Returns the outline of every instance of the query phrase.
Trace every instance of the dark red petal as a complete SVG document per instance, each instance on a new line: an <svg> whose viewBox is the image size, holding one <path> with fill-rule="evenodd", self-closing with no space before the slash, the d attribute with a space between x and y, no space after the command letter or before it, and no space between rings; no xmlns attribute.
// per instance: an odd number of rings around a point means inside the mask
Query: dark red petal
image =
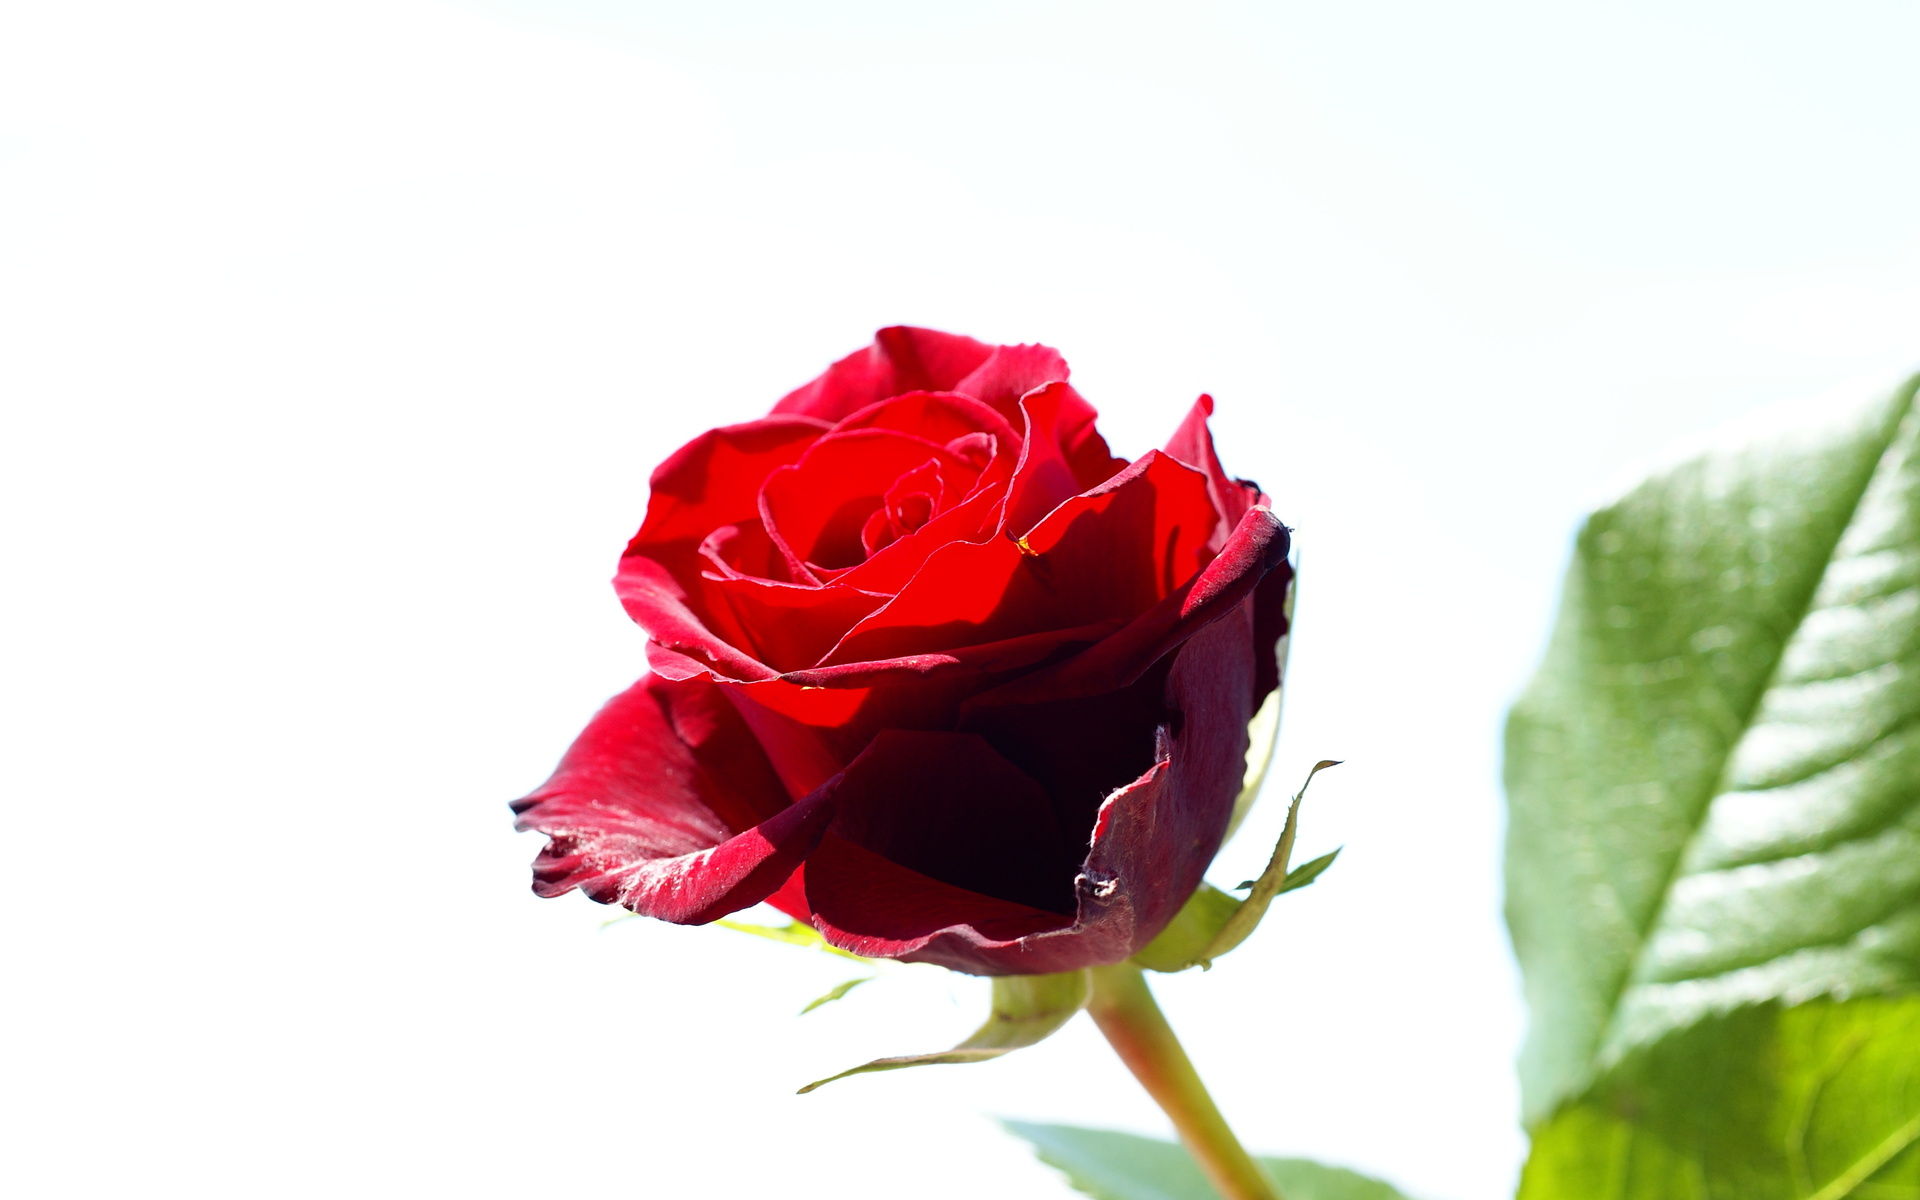
<svg viewBox="0 0 1920 1200"><path fill-rule="evenodd" d="M1203 476L1154 450L1097 486L1061 504L1021 540L1027 554L1052 575L1072 579L1074 588L1105 597L1105 612L1136 614L1192 579L1209 559L1208 541L1215 518Z"/></svg>
<svg viewBox="0 0 1920 1200"><path fill-rule="evenodd" d="M1250 619L1244 608L1210 625L1180 648L1167 680L1163 701L1170 715L1157 736L1164 756L1133 782L1112 792L1098 809L1088 853L1075 880L1078 908L1072 924L1011 937L1005 931L1018 926L965 925L901 939L880 953L984 975L1046 973L1117 962L1134 954L1164 928L1197 886L1223 839L1244 770L1251 691ZM947 910L929 906L923 924ZM829 834L812 861L828 849Z"/></svg>
<svg viewBox="0 0 1920 1200"><path fill-rule="evenodd" d="M1244 604L1189 638L1176 653L1166 687L1166 704L1171 714L1164 734L1167 769L1145 785L1116 795L1101 811L1085 873L1100 886L1109 885L1131 905L1135 950L1159 933L1196 888L1223 840L1244 775L1252 701L1251 615Z"/></svg>
<svg viewBox="0 0 1920 1200"><path fill-rule="evenodd" d="M1289 631L1290 591L1294 574L1291 563L1277 567L1261 580L1254 593L1251 603L1253 619L1255 672L1254 681L1254 703L1256 707L1282 683L1283 640Z"/></svg>
<svg viewBox="0 0 1920 1200"><path fill-rule="evenodd" d="M1115 628L1113 623L1098 623L926 655L808 669L749 683L726 685L744 710L748 703L796 722L832 748L839 764L849 761L881 730L888 728L952 728L964 699L1018 672L1096 642ZM705 674L705 666L650 644L648 658L656 672L676 679Z"/></svg>
<svg viewBox="0 0 1920 1200"><path fill-rule="evenodd" d="M784 673L781 680L817 689L870 686L904 676L929 676L951 672L968 672L977 682L981 677L1027 669L1112 636L1125 624L1117 617L1069 627L1048 629L998 640L884 659L839 663Z"/></svg>
<svg viewBox="0 0 1920 1200"><path fill-rule="evenodd" d="M1069 924L1075 903L1074 878L1085 850L1051 823L1047 796L982 740L966 734L885 731L840 776L821 789L835 807L836 819L808 861L804 899L815 925L835 944L862 954L899 957L923 948L935 935L962 925L979 937L1002 941Z"/></svg>
<svg viewBox="0 0 1920 1200"><path fill-rule="evenodd" d="M1019 400L1025 430L1020 459L1011 483L1005 525L1015 536L1029 531L1060 503L1111 478L1128 464L1112 456L1095 426L1097 412L1066 383L1051 383Z"/></svg>
<svg viewBox="0 0 1920 1200"><path fill-rule="evenodd" d="M873 344L834 363L823 375L784 397L773 411L780 414L796 413L835 422L879 400L908 391L948 391L986 360L993 348L971 338L912 327L892 327L878 331Z"/></svg>
<svg viewBox="0 0 1920 1200"><path fill-rule="evenodd" d="M828 785L836 815L830 832L895 864L950 886L1065 916L1074 910L1073 878L1085 853L1086 827L1063 835L1038 784L1001 756L983 739L970 733L888 730L880 732L840 777ZM817 863L811 875L820 885L824 871Z"/></svg>
<svg viewBox="0 0 1920 1200"><path fill-rule="evenodd" d="M961 702L958 728L984 736L996 750L1044 787L1056 823L1080 831L1083 846L1103 799L1148 771L1163 752L1157 729L1166 721L1165 688L1171 661L1160 663L1135 684L1087 696L1046 697L1030 702L973 703L973 697Z"/></svg>
<svg viewBox="0 0 1920 1200"><path fill-rule="evenodd" d="M638 913L680 923L702 923L759 902L781 885L819 840L832 811L818 795L793 806L757 743L718 686L704 680L671 681L649 676L609 703L587 726L546 784L514 805L520 829L542 831L551 839L534 864L535 891L550 897L578 887L597 902L620 904Z"/></svg>
<svg viewBox="0 0 1920 1200"><path fill-rule="evenodd" d="M1284 630L1284 605L1292 570L1285 560L1290 546L1290 532L1264 507L1249 508L1219 553L1199 575L1110 636L1054 666L1021 677L972 699L970 708L1099 694L1129 685L1184 640L1257 594L1253 617L1265 637L1263 655L1271 660L1277 632L1268 633L1266 626L1275 617ZM1272 680L1267 680L1259 695L1271 689Z"/></svg>
<svg viewBox="0 0 1920 1200"><path fill-rule="evenodd" d="M947 943L1012 946L1031 934L1072 924L1069 917L978 893L936 880L890 860L843 837L828 832L808 860L804 897L814 925L831 944L856 954L937 963L976 973L994 973L963 950L956 955Z"/></svg>
<svg viewBox="0 0 1920 1200"><path fill-rule="evenodd" d="M1167 445L1167 452L1208 474L1210 493L1222 515L1221 535L1226 536L1249 510L1270 503L1257 486L1228 476L1218 460L1207 420L1215 408L1211 396L1202 395ZM1280 669L1277 648L1287 631L1287 603L1293 576L1291 566L1279 566L1259 582L1253 603L1256 674L1254 684L1256 705L1280 683Z"/></svg>

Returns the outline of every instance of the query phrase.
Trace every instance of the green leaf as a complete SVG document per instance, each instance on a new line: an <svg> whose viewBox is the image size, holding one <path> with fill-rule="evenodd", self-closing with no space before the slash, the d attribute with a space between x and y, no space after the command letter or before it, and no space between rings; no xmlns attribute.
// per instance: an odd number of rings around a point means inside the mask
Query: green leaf
<svg viewBox="0 0 1920 1200"><path fill-rule="evenodd" d="M1590 518L1581 532L1546 661L1509 718L1507 911L1533 1017L1520 1068L1530 1122L1586 1087L1606 1064L1704 1015L1767 999L1887 992L1920 983L1920 429L1912 382L1888 399L1688 461L1664 471Z"/></svg>
<svg viewBox="0 0 1920 1200"><path fill-rule="evenodd" d="M800 1087L800 1095L850 1075L927 1065L981 1062L1037 1043L1054 1033L1086 1005L1089 993L1089 979L1085 970L1046 975L997 977L992 980L992 1009L987 1022L963 1043L948 1051L882 1058Z"/></svg>
<svg viewBox="0 0 1920 1200"><path fill-rule="evenodd" d="M1667 1200L1911 1200L1920 1197L1920 996L1816 1002L1791 1008L1770 1004L1714 1016L1624 1060L1582 1100L1558 1113L1538 1130L1519 1193L1520 1200L1598 1200L1615 1196Z"/></svg>
<svg viewBox="0 0 1920 1200"><path fill-rule="evenodd" d="M875 978L874 976L862 976L847 980L835 986L825 993L811 1001L800 1011L800 1015L805 1015L829 1003L842 999L856 987Z"/></svg>
<svg viewBox="0 0 1920 1200"><path fill-rule="evenodd" d="M1062 1171L1077 1190L1101 1200L1214 1200L1217 1195L1183 1148L1175 1144L1118 1132L1007 1120L1005 1128L1033 1144L1040 1159ZM1288 1200L1407 1200L1402 1193L1382 1182L1351 1171L1294 1158L1260 1158L1260 1162Z"/></svg>

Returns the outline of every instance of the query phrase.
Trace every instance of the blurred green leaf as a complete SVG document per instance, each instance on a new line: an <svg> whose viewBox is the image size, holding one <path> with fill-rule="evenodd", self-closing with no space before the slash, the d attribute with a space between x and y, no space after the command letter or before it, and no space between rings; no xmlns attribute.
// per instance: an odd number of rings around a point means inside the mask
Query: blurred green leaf
<svg viewBox="0 0 1920 1200"><path fill-rule="evenodd" d="M1679 1200L1909 1200L1920 1198L1920 996L1817 1002L1791 1008L1771 1004L1714 1016L1628 1057L1583 1099L1538 1128L1519 1194L1521 1200L1595 1200L1611 1196Z"/></svg>
<svg viewBox="0 0 1920 1200"><path fill-rule="evenodd" d="M875 976L862 976L847 980L835 986L825 993L811 1001L800 1011L800 1015L805 1015L827 1004L842 999L856 987L872 980Z"/></svg>
<svg viewBox="0 0 1920 1200"><path fill-rule="evenodd" d="M1527 1118L1533 1122L1588 1086L1606 1064L1704 1015L1767 999L1895 991L1920 984L1920 425L1911 382L1891 397L1671 466L1591 517L1580 534L1554 633L1542 668L1511 714L1507 739L1507 912L1533 1015L1521 1065Z"/></svg>
<svg viewBox="0 0 1920 1200"><path fill-rule="evenodd" d="M946 1051L882 1058L800 1087L800 1095L851 1075L925 1065L952 1064L985 1061L1037 1043L1054 1033L1085 1006L1089 993L1089 979L1085 970L1046 975L997 977L992 980L992 1010L986 1023L960 1045Z"/></svg>
<svg viewBox="0 0 1920 1200"><path fill-rule="evenodd" d="M1217 1195L1184 1149L1176 1144L1119 1132L1006 1120L1005 1128L1033 1144L1040 1159L1062 1171L1077 1190L1101 1200L1215 1200ZM1407 1200L1404 1195L1389 1185L1348 1170L1293 1158L1260 1158L1260 1162L1288 1200Z"/></svg>

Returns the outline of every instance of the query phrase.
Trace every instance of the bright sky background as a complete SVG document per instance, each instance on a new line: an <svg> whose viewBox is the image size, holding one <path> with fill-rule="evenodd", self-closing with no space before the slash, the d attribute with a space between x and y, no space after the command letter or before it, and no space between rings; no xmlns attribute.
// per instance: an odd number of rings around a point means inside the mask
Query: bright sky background
<svg viewBox="0 0 1920 1200"><path fill-rule="evenodd" d="M991 1113L1161 1132L1165 1124L1086 1026L1003 1062L856 1079L798 1099L794 1086L871 1056L950 1045L985 1006L981 983L905 968L802 1020L798 1007L847 975L842 961L719 931L621 923L581 900L535 901L505 801L539 783L584 718L642 669L642 641L606 585L658 459L707 425L749 418L885 323L909 322L1062 348L1121 451L1158 445L1200 390L1214 392L1227 465L1264 483L1297 533L1305 575L1276 790L1322 756L1347 759L1310 797L1301 853L1347 846L1338 865L1211 974L1165 980L1165 1005L1249 1143L1376 1171L1433 1200L1505 1195L1522 1152L1511 1063L1524 1020L1499 913L1498 725L1538 652L1577 514L1648 455L1770 401L1891 383L1920 359L1920 9L1908 3L1009 4L335 0L325 3L10 5L0 19L0 479L5 501L9 970L7 1191L22 1196L1052 1197L1067 1190L988 1120ZM1214 875L1231 884L1263 859L1280 820L1271 796Z"/></svg>

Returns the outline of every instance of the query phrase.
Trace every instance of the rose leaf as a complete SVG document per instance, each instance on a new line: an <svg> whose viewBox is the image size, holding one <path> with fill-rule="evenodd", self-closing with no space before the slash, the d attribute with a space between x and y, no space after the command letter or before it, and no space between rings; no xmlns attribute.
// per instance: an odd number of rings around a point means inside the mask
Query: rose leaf
<svg viewBox="0 0 1920 1200"><path fill-rule="evenodd" d="M1920 1196L1920 995L1846 1001L1819 1000L1791 1008L1773 1002L1709 1017L1619 1061L1583 1096L1537 1127L1518 1200L1580 1200L1604 1196L1659 1197L1663 1200L1857 1200Z"/></svg>
<svg viewBox="0 0 1920 1200"><path fill-rule="evenodd" d="M1065 1173L1072 1187L1099 1200L1213 1200L1217 1195L1185 1150L1176 1144L1120 1132L1006 1120L1005 1128L1032 1144L1041 1160ZM1405 1195L1388 1184L1345 1169L1296 1158L1263 1157L1258 1160L1287 1200L1407 1200Z"/></svg>
<svg viewBox="0 0 1920 1200"><path fill-rule="evenodd" d="M1507 915L1532 1014L1521 1064L1525 1118L1536 1124L1624 1056L1704 1017L1763 1001L1887 993L1920 987L1920 412L1914 407L1916 380L1869 404L1818 407L1664 469L1590 516L1579 534L1545 661L1510 715L1506 735Z"/></svg>

